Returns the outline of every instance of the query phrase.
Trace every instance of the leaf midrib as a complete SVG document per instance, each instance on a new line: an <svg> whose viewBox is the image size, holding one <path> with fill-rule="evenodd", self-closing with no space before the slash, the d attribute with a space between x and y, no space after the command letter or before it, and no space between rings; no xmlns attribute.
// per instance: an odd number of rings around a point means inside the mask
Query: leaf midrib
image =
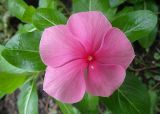
<svg viewBox="0 0 160 114"><path fill-rule="evenodd" d="M55 26L56 24L48 19L44 16L38 13L36 14L48 22Z"/></svg>
<svg viewBox="0 0 160 114"><path fill-rule="evenodd" d="M27 114L27 110L29 102L33 88L34 84L34 82L33 80L31 87L31 88L27 97L27 99L25 105L24 114Z"/></svg>
<svg viewBox="0 0 160 114"><path fill-rule="evenodd" d="M128 102L139 114L141 114L140 110L139 110L131 100L119 89L118 90L118 91ZM119 102L120 100L118 96Z"/></svg>

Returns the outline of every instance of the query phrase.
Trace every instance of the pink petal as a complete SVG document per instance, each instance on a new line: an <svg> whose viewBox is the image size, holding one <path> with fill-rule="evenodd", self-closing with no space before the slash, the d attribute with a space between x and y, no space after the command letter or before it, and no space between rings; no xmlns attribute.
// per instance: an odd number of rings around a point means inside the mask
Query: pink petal
<svg viewBox="0 0 160 114"><path fill-rule="evenodd" d="M70 32L67 26L62 25L58 25L58 26L51 27L44 30L40 44L40 54L43 61L46 65L53 67L57 67L65 64L70 61L77 59L82 58L84 54L83 54L85 50L81 43L77 40L75 38Z"/></svg>
<svg viewBox="0 0 160 114"><path fill-rule="evenodd" d="M81 60L78 60L71 62L61 67L55 68L48 67L46 71L45 78L43 86L44 91L49 94L49 95L62 102L67 103L74 103L79 101L83 98L85 91L86 85L85 87L84 72L85 67L86 69L86 64Z"/></svg>
<svg viewBox="0 0 160 114"><path fill-rule="evenodd" d="M115 65L109 65L101 64L96 62L96 63L91 64L89 70L89 74L86 78L86 82L87 92L88 92L93 95L96 96L100 96L107 97L111 95L116 89L118 89L124 80L125 78L125 71L121 66Z"/></svg>
<svg viewBox="0 0 160 114"><path fill-rule="evenodd" d="M118 29L116 28L114 28L110 30L107 34L103 43L102 47L97 52L96 56L96 60L104 64L113 64L120 65L126 69L132 61L133 60L135 56L133 48L130 42L125 35L125 34Z"/></svg>
<svg viewBox="0 0 160 114"><path fill-rule="evenodd" d="M99 48L104 37L104 36L108 30L112 27L110 23L107 19L101 12L93 11L91 12L83 12L74 14L70 17L68 21L68 25L72 33L76 36L77 36L78 40L85 46L86 50L90 51L94 51L98 49Z"/></svg>

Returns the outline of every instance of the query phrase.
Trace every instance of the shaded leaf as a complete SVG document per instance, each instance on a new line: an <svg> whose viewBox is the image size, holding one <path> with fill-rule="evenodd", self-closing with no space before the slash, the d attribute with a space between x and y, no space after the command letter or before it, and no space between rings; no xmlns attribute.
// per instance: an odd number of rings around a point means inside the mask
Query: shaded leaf
<svg viewBox="0 0 160 114"><path fill-rule="evenodd" d="M157 101L157 97L156 92L155 92L151 90L149 92L151 103L151 108L150 112L151 110L150 114L155 114L155 108Z"/></svg>
<svg viewBox="0 0 160 114"><path fill-rule="evenodd" d="M150 107L151 107L150 103L150 99L149 94L145 86L140 82L136 76L131 73L128 73L125 81L121 87L120 86L119 90L114 93L111 97L107 98L104 99L105 102L109 109L110 110L111 110L113 114L150 114Z"/></svg>
<svg viewBox="0 0 160 114"><path fill-rule="evenodd" d="M98 114L99 110L98 109L99 101L99 97L95 96L92 96L88 94L85 94L85 95L82 100L83 101L81 101L77 103L76 104L77 108L84 114Z"/></svg>
<svg viewBox="0 0 160 114"><path fill-rule="evenodd" d="M109 0L110 6L112 7L116 7L126 1L127 0Z"/></svg>

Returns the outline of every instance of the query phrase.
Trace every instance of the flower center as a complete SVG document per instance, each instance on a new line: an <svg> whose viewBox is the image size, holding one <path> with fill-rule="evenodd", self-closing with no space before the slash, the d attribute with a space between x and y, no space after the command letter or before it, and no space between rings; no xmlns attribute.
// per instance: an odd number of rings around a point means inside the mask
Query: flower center
<svg viewBox="0 0 160 114"><path fill-rule="evenodd" d="M93 61L94 59L94 57L90 55L89 55L87 59L89 62Z"/></svg>

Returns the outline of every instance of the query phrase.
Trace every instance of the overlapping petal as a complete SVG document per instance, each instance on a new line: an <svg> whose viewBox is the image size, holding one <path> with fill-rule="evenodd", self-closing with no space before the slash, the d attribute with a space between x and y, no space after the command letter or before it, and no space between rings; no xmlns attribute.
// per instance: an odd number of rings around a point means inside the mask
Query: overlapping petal
<svg viewBox="0 0 160 114"><path fill-rule="evenodd" d="M92 12L83 12L74 14L69 18L68 22L68 26L71 31L85 47L88 51L92 52L98 49L100 46L106 32L110 30L112 26L105 16L100 12L94 11L90 11Z"/></svg>
<svg viewBox="0 0 160 114"><path fill-rule="evenodd" d="M83 98L85 91L86 87L84 77L84 70L86 67L86 63L81 60L78 60L71 62L61 67L54 69L55 68L48 67L46 71L45 78L43 86L44 91L45 91L51 96L63 102L68 103L74 103L79 101Z"/></svg>
<svg viewBox="0 0 160 114"><path fill-rule="evenodd" d="M88 75L86 78L86 86L87 92L88 92L93 95L98 96L105 96L103 97L109 96L117 89L118 89L124 80L125 78L125 69L120 66L116 65L108 65L102 64L95 62L91 64L89 68Z"/></svg>
<svg viewBox="0 0 160 114"><path fill-rule="evenodd" d="M85 50L81 43L77 40L76 39L70 32L67 26L63 25L57 25L59 26L55 26L45 29L45 31L43 33L42 38L40 44L40 54L42 59L45 64L52 67L57 67L66 64L66 63L80 58L84 55L85 51Z"/></svg>
<svg viewBox="0 0 160 114"><path fill-rule="evenodd" d="M112 28L107 34L105 37L105 38L101 47L97 52L96 55L96 60L104 64L111 64L120 65L126 69L132 61L135 56L133 48L130 42L127 38L124 33L120 30L116 28Z"/></svg>

